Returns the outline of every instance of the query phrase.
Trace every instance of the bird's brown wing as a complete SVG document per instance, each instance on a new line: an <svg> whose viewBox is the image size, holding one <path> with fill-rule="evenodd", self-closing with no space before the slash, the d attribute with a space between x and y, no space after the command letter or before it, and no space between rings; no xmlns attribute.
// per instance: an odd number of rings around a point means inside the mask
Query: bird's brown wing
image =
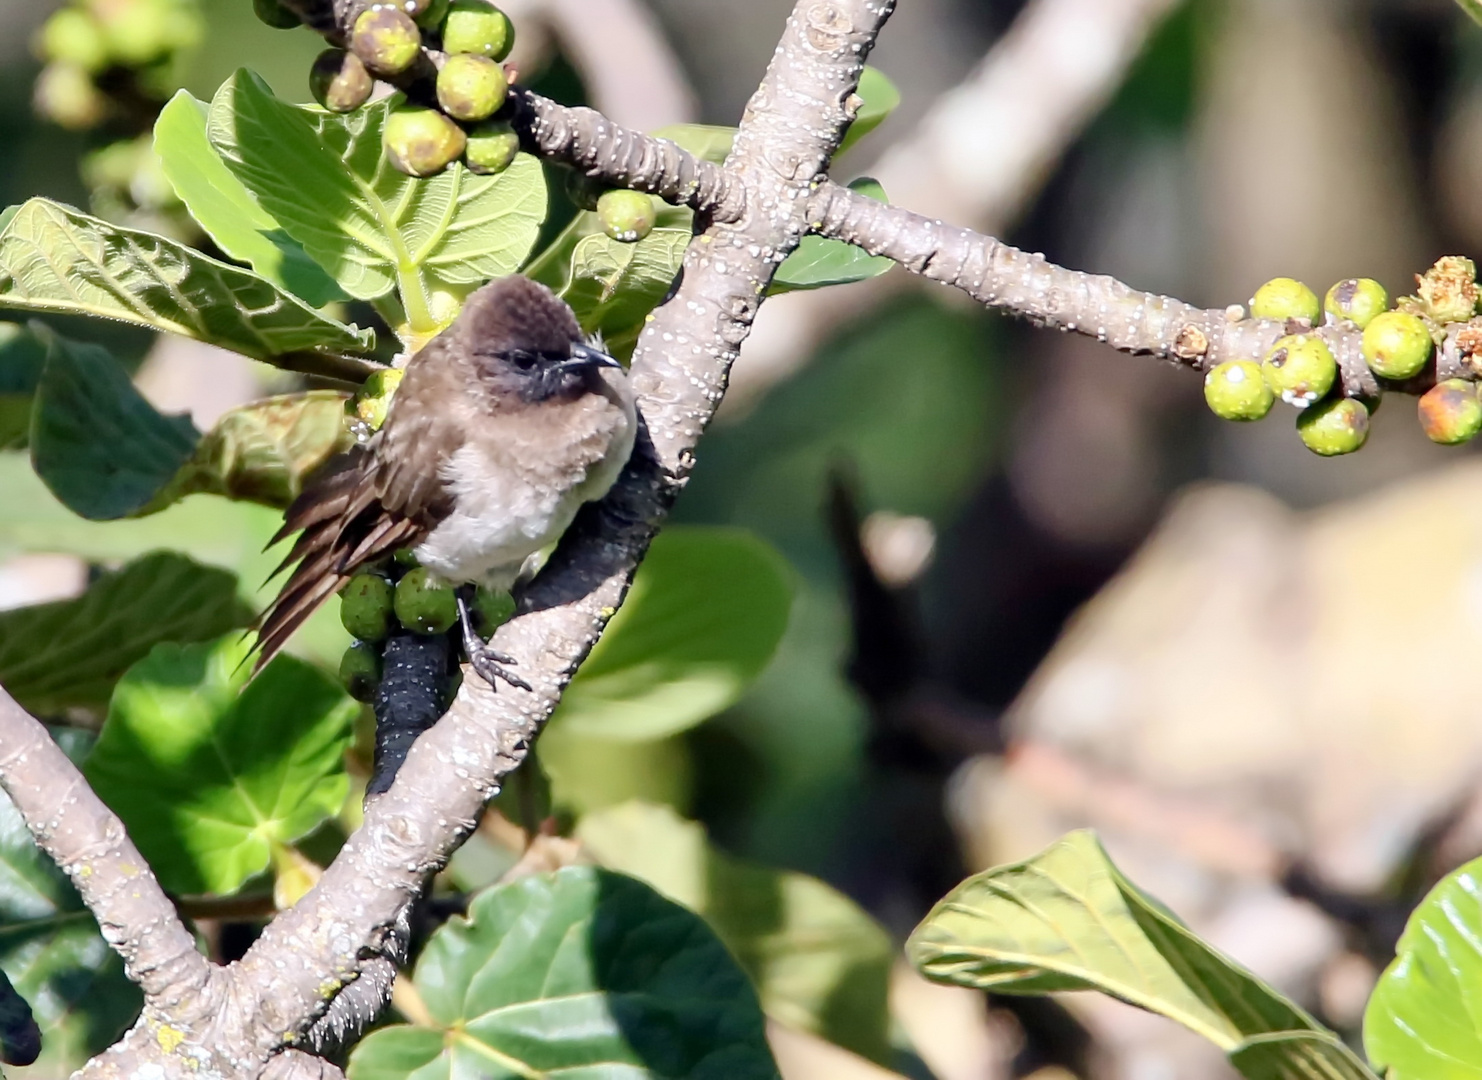
<svg viewBox="0 0 1482 1080"><path fill-rule="evenodd" d="M419 544L450 510L450 498L442 482L441 465L462 444L463 434L452 417L432 407L398 407L405 396L418 397L430 390L428 375L440 374L433 366L415 362L408 370L381 431L366 447L357 448L330 463L305 488L286 511L284 524L269 546L301 532L278 571L297 564L282 590L259 620L254 673L266 664L303 622L361 567L401 548ZM440 347L435 339L423 352Z"/></svg>

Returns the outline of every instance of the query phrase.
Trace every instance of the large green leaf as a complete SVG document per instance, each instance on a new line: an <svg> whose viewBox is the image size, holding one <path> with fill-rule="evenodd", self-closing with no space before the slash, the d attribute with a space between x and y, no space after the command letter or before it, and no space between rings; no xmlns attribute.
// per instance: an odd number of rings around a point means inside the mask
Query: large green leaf
<svg viewBox="0 0 1482 1080"><path fill-rule="evenodd" d="M204 642L246 625L252 615L237 597L236 577L223 570L203 566L182 555L158 551L97 579L79 598L0 612L0 682L27 710L42 715L57 715L72 707L103 711L116 683L133 664L145 657L157 642Z"/></svg>
<svg viewBox="0 0 1482 1080"><path fill-rule="evenodd" d="M838 240L810 234L803 238L793 253L779 266L771 287L773 293L819 288L833 285L846 284L878 276L893 268L893 261L882 256L871 256L861 248ZM868 177L851 182L850 188L878 201L888 201L881 185Z"/></svg>
<svg viewBox="0 0 1482 1080"><path fill-rule="evenodd" d="M46 358L47 346L32 330L14 323L0 322L0 450L24 446L29 432L32 400Z"/></svg>
<svg viewBox="0 0 1482 1080"><path fill-rule="evenodd" d="M1482 24L1482 0L1456 0L1459 7L1477 23Z"/></svg>
<svg viewBox="0 0 1482 1080"><path fill-rule="evenodd" d="M200 443L195 452L155 502L164 505L190 493L209 493L284 508L300 493L304 478L335 454L349 449L355 442L345 423L346 394L334 391L311 391L260 400L225 413Z"/></svg>
<svg viewBox="0 0 1482 1080"><path fill-rule="evenodd" d="M1368 1003L1364 1023L1364 1045L1375 1066L1388 1067L1390 1080L1477 1080L1482 1077L1482 858L1456 869L1437 885L1411 915L1396 950L1396 956L1379 981Z"/></svg>
<svg viewBox="0 0 1482 1080"><path fill-rule="evenodd" d="M1290 1001L1208 945L1121 875L1090 831L1069 834L1032 860L987 871L968 879L938 904L911 936L906 951L915 966L931 979L1005 993L1032 994L1093 989L1174 1020L1216 1043L1251 1080L1290 1076L1351 1080L1373 1080L1373 1076L1342 1042Z"/></svg>
<svg viewBox="0 0 1482 1080"><path fill-rule="evenodd" d="M563 293L587 334L601 333L610 352L622 358L629 356L646 319L671 287L691 238L689 230L657 229L638 243L618 242L603 234L587 235L576 244L571 259L570 278Z"/></svg>
<svg viewBox="0 0 1482 1080"><path fill-rule="evenodd" d="M190 458L201 436L188 417L164 417L143 398L118 362L100 346L70 341L48 333L48 355L35 396L30 435L31 461L37 473L61 502L80 516L93 520L117 519L143 509Z"/></svg>
<svg viewBox="0 0 1482 1080"><path fill-rule="evenodd" d="M718 165L723 164L731 151L737 129L733 127L695 124L676 124L657 129L652 134L656 137L670 140L694 156Z"/></svg>
<svg viewBox="0 0 1482 1080"><path fill-rule="evenodd" d="M231 635L213 644L158 646L119 681L101 735L83 770L95 790L120 817L166 888L176 893L232 893L249 877L268 867L274 846L291 843L313 830L341 807L349 788L342 761L357 705L315 667L281 655L248 684L247 644L241 635Z"/></svg>
<svg viewBox="0 0 1482 1080"><path fill-rule="evenodd" d="M887 933L856 904L819 880L799 873L778 870L725 855L708 844L703 827L680 818L671 808L632 801L582 817L575 835L603 866L637 877L706 919L755 984L765 1012L788 1026L809 1032L879 1062L889 1058L887 993L894 948Z"/></svg>
<svg viewBox="0 0 1482 1080"><path fill-rule="evenodd" d="M785 629L792 599L791 572L783 558L764 542L744 531L724 528L672 527L659 535L638 572L628 598L572 682L553 721L567 737L579 733L608 739L647 740L668 736L692 726L733 704L770 659Z"/></svg>
<svg viewBox="0 0 1482 1080"><path fill-rule="evenodd" d="M876 68L865 66L856 92L862 102L836 154L842 154L879 126L895 109L901 101L900 93L891 80Z"/></svg>
<svg viewBox="0 0 1482 1080"><path fill-rule="evenodd" d="M210 258L172 240L146 232L121 228L49 200L34 198L23 204L0 233L0 306L42 313L80 314L131 323L204 341L268 362L289 353L320 348L358 352L373 347L373 333L337 322L248 270Z"/></svg>
<svg viewBox="0 0 1482 1080"><path fill-rule="evenodd" d="M19 813L6 795L0 792L0 967L21 995L32 1005L43 1036L43 1053L26 1076L63 1077L108 1046L137 1015L142 1001L137 988L125 977L122 962L105 941L93 919L62 871L36 846ZM56 730L58 740L74 759L85 753L89 738L78 731Z"/></svg>
<svg viewBox="0 0 1482 1080"><path fill-rule="evenodd" d="M379 102L343 116L289 105L275 98L264 82L250 72L240 71L220 88L210 108L207 133L229 168L286 231L352 296L373 300L398 287L409 315L438 288L460 297L488 279L514 272L529 253L547 209L544 178L538 161L520 154L509 169L496 176L477 176L457 164L432 179L417 180L395 170L384 160L380 132L392 101Z"/></svg>
<svg viewBox="0 0 1482 1080"><path fill-rule="evenodd" d="M571 867L549 875L530 876L482 893L470 906L468 918L451 920L432 936L416 966L415 984L436 1027L391 1026L371 1034L352 1053L348 1073L352 1080L448 1080L453 1077L528 1080L546 1076L622 1080L775 1080L778 1074L766 1043L762 1014L751 986L722 945L699 918L634 879L590 867Z"/></svg>
<svg viewBox="0 0 1482 1080"><path fill-rule="evenodd" d="M227 255L249 264L259 275L318 308L344 295L332 278L291 238L227 167L207 137L206 105L181 89L161 111L154 125L153 146L168 179L192 216Z"/></svg>

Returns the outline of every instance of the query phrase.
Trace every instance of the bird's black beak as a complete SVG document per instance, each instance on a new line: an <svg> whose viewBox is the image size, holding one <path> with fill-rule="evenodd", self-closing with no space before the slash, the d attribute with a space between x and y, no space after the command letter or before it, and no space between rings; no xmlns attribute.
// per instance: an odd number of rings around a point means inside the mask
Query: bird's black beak
<svg viewBox="0 0 1482 1080"><path fill-rule="evenodd" d="M561 362L560 367L564 370L577 370L583 368L607 367L624 370L620 362L605 352L583 343L574 343L571 348L571 359Z"/></svg>

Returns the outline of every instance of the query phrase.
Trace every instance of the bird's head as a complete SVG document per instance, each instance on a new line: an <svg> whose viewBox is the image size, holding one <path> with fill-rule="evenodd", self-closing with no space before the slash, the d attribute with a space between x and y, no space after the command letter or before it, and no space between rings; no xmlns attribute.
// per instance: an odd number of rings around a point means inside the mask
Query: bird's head
<svg viewBox="0 0 1482 1080"><path fill-rule="evenodd" d="M518 274L494 280L471 294L450 331L473 366L473 375L494 397L534 404L555 400L570 400L596 388L595 379L601 368L622 369L620 364L584 335L571 308L546 287Z"/></svg>

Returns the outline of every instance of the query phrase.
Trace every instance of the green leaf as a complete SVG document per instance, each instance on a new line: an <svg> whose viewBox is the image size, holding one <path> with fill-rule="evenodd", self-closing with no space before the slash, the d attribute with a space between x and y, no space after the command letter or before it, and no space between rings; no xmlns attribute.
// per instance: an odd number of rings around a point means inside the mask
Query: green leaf
<svg viewBox="0 0 1482 1080"><path fill-rule="evenodd" d="M115 520L144 508L190 457L201 435L187 417L164 417L139 394L123 368L103 347L68 340L48 333L48 355L35 396L30 437L32 466L57 498L77 514L91 520Z"/></svg>
<svg viewBox="0 0 1482 1080"><path fill-rule="evenodd" d="M865 66L856 92L863 101L835 156L844 153L877 127L897 108L901 100L901 95L890 79L877 69Z"/></svg>
<svg viewBox="0 0 1482 1080"><path fill-rule="evenodd" d="M158 646L118 682L104 727L83 771L92 786L119 816L166 889L178 893L232 893L249 877L267 868L274 845L289 844L310 832L340 808L349 788L342 761L357 705L316 668L281 655L248 684L247 644L242 635L230 635L213 644Z"/></svg>
<svg viewBox="0 0 1482 1080"><path fill-rule="evenodd" d="M527 257L546 213L546 190L539 162L520 154L508 170L495 176L477 176L457 164L432 179L418 180L396 171L384 160L380 133L392 100L382 101L343 116L289 105L275 98L264 82L250 72L240 71L220 88L210 108L207 133L228 167L293 238L354 298L375 299L398 287L409 316L428 301L429 290L442 289L460 297L488 279L512 273Z"/></svg>
<svg viewBox="0 0 1482 1080"><path fill-rule="evenodd" d="M80 314L121 321L204 341L267 362L289 353L320 348L358 352L369 351L374 345L374 333L336 322L250 271L210 258L186 246L155 234L122 228L49 200L34 197L23 205L0 233L0 306L42 313Z"/></svg>
<svg viewBox="0 0 1482 1080"><path fill-rule="evenodd" d="M987 871L966 880L935 907L906 943L909 959L930 979L1004 993L1033 994L1072 990L1095 990L1177 1021L1215 1043L1252 1080L1290 1076L1372 1080L1373 1076L1340 1040L1292 1003L1201 940L1120 874L1091 831L1073 832L1033 859ZM1301 1061L1323 1061L1323 1069L1306 1073Z"/></svg>
<svg viewBox="0 0 1482 1080"><path fill-rule="evenodd" d="M803 238L796 249L779 267L771 287L772 294L850 283L878 276L892 268L893 261L882 256L871 256L862 249L842 241L809 234ZM850 188L878 201L888 201L882 187L872 179L862 178L850 183Z"/></svg>
<svg viewBox="0 0 1482 1080"><path fill-rule="evenodd" d="M252 615L237 597L236 577L223 570L201 566L183 555L159 551L100 577L79 598L0 612L0 683L29 711L47 717L75 707L103 711L118 680L158 642L204 642L247 624Z"/></svg>
<svg viewBox="0 0 1482 1080"><path fill-rule="evenodd" d="M1461 9L1476 22L1482 23L1482 0L1456 0Z"/></svg>
<svg viewBox="0 0 1482 1080"><path fill-rule="evenodd" d="M699 918L633 879L590 867L570 867L552 874L530 876L483 893L474 900L467 919L455 918L434 933L418 962L414 981L437 1027L391 1026L371 1034L350 1055L350 1080L444 1080L456 1076L527 1080L553 1075L630 1080L775 1080L778 1074L765 1039L763 1018L753 991L721 943Z"/></svg>
<svg viewBox="0 0 1482 1080"><path fill-rule="evenodd" d="M652 133L654 137L668 139L696 157L719 165L724 163L732 148L737 129L733 127L695 124L677 124L659 128Z"/></svg>
<svg viewBox="0 0 1482 1080"><path fill-rule="evenodd" d="M355 442L346 424L345 403L349 395L334 391L311 391L260 400L225 413L200 443L194 454L154 502L158 508L191 493L207 493L284 508L300 493L304 478L334 455L349 449Z"/></svg>
<svg viewBox="0 0 1482 1080"><path fill-rule="evenodd" d="M0 322L0 449L25 447L29 432L32 400L46 357L47 345L31 330L18 324Z"/></svg>
<svg viewBox="0 0 1482 1080"><path fill-rule="evenodd" d="M1482 1077L1482 879L1482 858L1458 868L1437 884L1411 915L1396 947L1396 957L1381 977L1369 1001L1364 1020L1364 1046L1377 1067L1388 1067L1390 1080L1475 1080Z"/></svg>
<svg viewBox="0 0 1482 1080"><path fill-rule="evenodd" d="M739 529L670 527L657 537L637 574L627 599L570 685L553 721L567 737L578 733L613 740L647 740L661 738L689 728L733 704L769 661L786 627L792 598L791 571L783 558L766 543Z"/></svg>
<svg viewBox="0 0 1482 1080"><path fill-rule="evenodd" d="M856 904L814 877L766 867L726 855L708 844L703 827L680 818L671 808L632 802L583 816L574 834L602 865L638 878L704 918L755 984L765 1012L785 1025L812 1033L880 1063L889 1060L887 993L895 949L887 933Z"/></svg>
<svg viewBox="0 0 1482 1080"><path fill-rule="evenodd" d="M99 929L63 872L36 846L20 814L6 796L0 792L0 967L19 993L31 1003L43 1037L43 1052L27 1076L65 1076L111 1044L138 1014L141 1003L139 991L124 975L122 962L104 940ZM90 735L58 728L53 734L74 759L85 753Z"/></svg>
<svg viewBox="0 0 1482 1080"><path fill-rule="evenodd" d="M338 286L283 229L227 167L207 137L206 105L181 89L160 112L153 129L153 147L167 178L193 217L225 253L236 260L250 264L256 273L317 308L345 296Z"/></svg>
<svg viewBox="0 0 1482 1080"><path fill-rule="evenodd" d="M627 359L648 316L668 292L680 267L692 234L687 230L657 229L638 243L617 242L604 234L587 235L577 243L572 256L570 278L562 295L572 307L585 333L601 333L612 355Z"/></svg>

